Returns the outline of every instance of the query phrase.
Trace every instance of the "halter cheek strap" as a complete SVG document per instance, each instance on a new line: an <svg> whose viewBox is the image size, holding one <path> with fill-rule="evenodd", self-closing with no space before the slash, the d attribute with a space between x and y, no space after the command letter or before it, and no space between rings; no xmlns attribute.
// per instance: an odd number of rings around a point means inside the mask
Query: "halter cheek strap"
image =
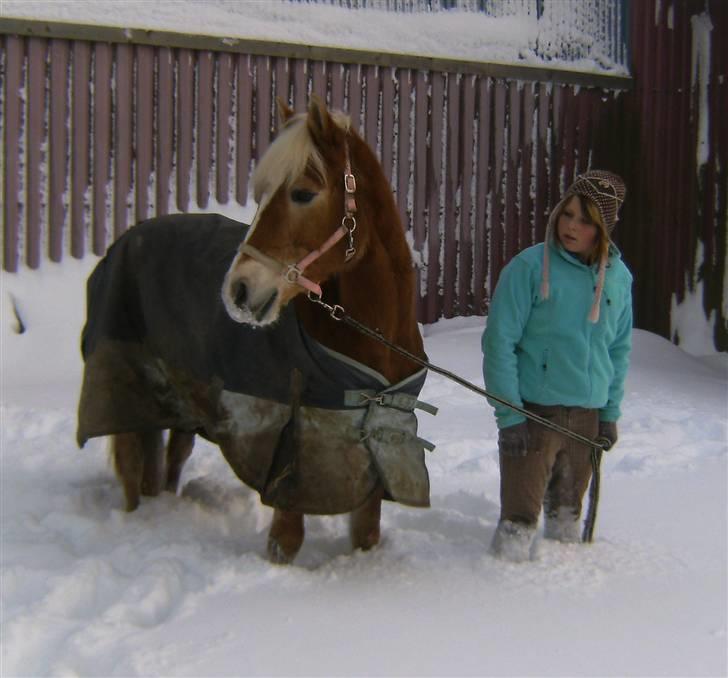
<svg viewBox="0 0 728 678"><path fill-rule="evenodd" d="M341 240L347 233L349 240L344 261L349 262L356 252L353 235L357 227L355 215L357 208L355 199L356 181L351 171L350 157L348 143L345 146L344 201L344 215L340 226L320 247L312 251L295 264L286 265L264 254L257 249L247 244L241 245L240 252L249 256L265 266L279 273L290 284L297 284L320 298L323 294L320 285L303 276L304 270Z"/></svg>

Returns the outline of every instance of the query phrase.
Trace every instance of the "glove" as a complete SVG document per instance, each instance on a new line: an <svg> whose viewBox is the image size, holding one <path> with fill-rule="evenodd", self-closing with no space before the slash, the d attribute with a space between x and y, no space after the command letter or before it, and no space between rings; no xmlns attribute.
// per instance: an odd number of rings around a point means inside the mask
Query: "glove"
<svg viewBox="0 0 728 678"><path fill-rule="evenodd" d="M616 422L599 421L599 430L596 442L601 445L605 452L610 450L618 440L618 435Z"/></svg>
<svg viewBox="0 0 728 678"><path fill-rule="evenodd" d="M524 422L504 428L499 430L498 444L499 452L505 456L520 457L526 456L528 451L528 431L527 422Z"/></svg>

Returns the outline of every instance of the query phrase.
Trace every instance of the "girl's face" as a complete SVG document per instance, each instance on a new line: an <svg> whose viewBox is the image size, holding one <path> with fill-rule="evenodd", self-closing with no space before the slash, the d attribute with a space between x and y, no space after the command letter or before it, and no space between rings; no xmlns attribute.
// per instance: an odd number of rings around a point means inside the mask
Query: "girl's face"
<svg viewBox="0 0 728 678"><path fill-rule="evenodd" d="M582 210L578 196L572 196L559 217L557 224L557 233L559 241L566 250L581 257L587 256L596 245L598 228Z"/></svg>

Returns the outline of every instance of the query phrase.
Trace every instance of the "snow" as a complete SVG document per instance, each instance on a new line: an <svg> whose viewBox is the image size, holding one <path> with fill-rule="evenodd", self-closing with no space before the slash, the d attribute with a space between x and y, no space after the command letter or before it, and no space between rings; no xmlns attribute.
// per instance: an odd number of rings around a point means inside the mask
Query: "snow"
<svg viewBox="0 0 728 678"><path fill-rule="evenodd" d="M676 292L672 294L670 315L671 325L671 335L673 339L682 349L695 356L708 356L716 354L714 335L716 314L713 310L707 317L703 306L704 292L704 285L700 273L703 267L705 246L699 239L695 259L694 274L692 280L686 278L686 286L682 301L678 304Z"/></svg>
<svg viewBox="0 0 728 678"><path fill-rule="evenodd" d="M711 39L710 34L713 28L710 15L705 12L691 17L692 39L692 56L691 85L693 90L698 89L698 135L696 154L696 165L698 173L709 160L710 155L709 122L709 95L711 64Z"/></svg>
<svg viewBox="0 0 728 678"><path fill-rule="evenodd" d="M101 0L1 0L0 16L158 30L223 37L233 42L237 39L265 39L279 42L500 63L513 63L615 75L627 75L627 68L608 54L614 39L597 17L599 5L582 1L567 5L561 0L546 2L543 21L538 22L535 14L511 13L506 2L500 16L487 16L481 12L466 11L412 12L390 12L371 8L352 10L323 3L291 2L287 0L208 0L202 4L196 0ZM489 3L496 12L500 3ZM583 39L588 32L591 41ZM443 35L452 37L443 41Z"/></svg>
<svg viewBox="0 0 728 678"><path fill-rule="evenodd" d="M595 544L585 546L538 541L538 560L520 565L503 563L487 553L499 509L496 429L491 410L481 398L436 374L430 374L421 398L440 407L438 416L420 415L420 435L438 445L428 457L433 507L422 510L387 503L382 510L383 543L370 553L351 553L345 516L308 518L304 547L292 567L273 566L263 557L271 511L235 478L216 447L199 440L182 479L180 495L144 500L136 513L126 515L103 440L93 440L81 451L75 445L75 410L82 368L78 346L84 311L84 283L97 259L90 257L0 276L0 418L0 674L10 676L226 676L241 675L726 676L726 640L728 365L725 353L697 358L653 334L637 330L617 448L605 457ZM394 44L424 53L499 60L529 43L529 27L499 22L500 35L477 15L408 19L405 33L400 20L359 13L355 27L337 8L284 6L277 2L206 3L204 13L193 2L43 2L2 0L1 15L103 23L259 37L387 50ZM424 327L426 349L432 361L482 386L479 318L457 318ZM677 320L682 334L701 323L687 313ZM251 217L244 207L231 212L213 203L209 206L243 221ZM17 335L13 299L27 331Z"/></svg>
<svg viewBox="0 0 728 678"><path fill-rule="evenodd" d="M423 510L385 503L382 544L370 553L350 552L345 516L309 517L305 545L293 566L273 566L263 557L271 510L235 478L216 447L199 441L184 473L180 495L146 499L135 513L126 515L103 440L93 440L81 451L75 445L75 408L82 369L77 342L84 315L84 282L95 261L94 257L2 276L2 418L0 543L2 676L438 675L563 676L726 675L726 462L728 374L724 354L699 360L652 333L637 330L618 447L605 458L595 544L585 546L539 541L537 561L519 565L500 562L487 553L499 513L496 429L491 411L482 398L431 372L421 398L440 407L438 416L420 415L420 434L438 445L428 457L433 507ZM426 349L432 361L482 386L479 342L483 318L457 318L425 327ZM17 335L11 293L28 329Z"/></svg>

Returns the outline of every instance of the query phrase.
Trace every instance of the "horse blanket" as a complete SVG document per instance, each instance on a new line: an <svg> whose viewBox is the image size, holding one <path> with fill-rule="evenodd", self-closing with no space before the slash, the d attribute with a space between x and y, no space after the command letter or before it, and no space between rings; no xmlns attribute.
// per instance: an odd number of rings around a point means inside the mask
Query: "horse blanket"
<svg viewBox="0 0 728 678"><path fill-rule="evenodd" d="M218 215L174 215L143 221L118 239L93 271L87 283L87 321L82 333L81 348L85 366L78 412L77 440L81 448L89 438L117 433L169 429L198 433L218 445L239 479L259 492L264 503L279 508L314 514L333 514L351 511L363 503L381 482L388 499L415 506L429 506L429 482L423 451L429 444L417 437L416 407L436 411L417 399L427 372L423 370L392 386L381 374L320 344L305 333L290 303L274 325L259 328L237 323L226 314L221 297L222 281L249 226Z"/></svg>

